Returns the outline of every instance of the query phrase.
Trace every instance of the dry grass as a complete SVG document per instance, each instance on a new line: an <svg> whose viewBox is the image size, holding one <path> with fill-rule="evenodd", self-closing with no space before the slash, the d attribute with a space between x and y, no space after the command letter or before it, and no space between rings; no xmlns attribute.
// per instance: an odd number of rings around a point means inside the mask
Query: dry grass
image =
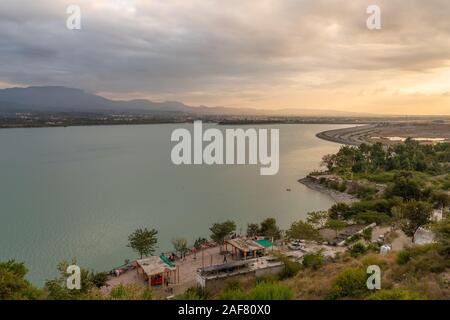
<svg viewBox="0 0 450 320"><path fill-rule="evenodd" d="M361 268L365 271L368 265L376 265L380 266L382 273L381 285L383 290L398 289L403 289L417 294L428 299L450 299L450 282L449 261L438 254L438 251L432 249L412 259L406 265L398 265L396 259L397 254L392 252L388 254L384 255L375 254L371 253L355 259L346 255L342 257L337 261L325 265L320 269L316 271L312 270L303 270L296 277L283 281L282 283L292 288L295 294L295 299L308 300L313 300L326 299L332 291L334 281L338 274L345 269L352 268ZM348 298L364 299L370 297L370 292L369 294L359 297L350 297Z"/></svg>

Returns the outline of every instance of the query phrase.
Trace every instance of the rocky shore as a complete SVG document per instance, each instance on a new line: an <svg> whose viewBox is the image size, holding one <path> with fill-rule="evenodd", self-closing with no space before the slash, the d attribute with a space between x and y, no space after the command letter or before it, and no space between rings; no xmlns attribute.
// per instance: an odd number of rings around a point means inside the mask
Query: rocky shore
<svg viewBox="0 0 450 320"><path fill-rule="evenodd" d="M340 192L336 190L328 188L308 177L304 177L306 178L299 179L298 182L304 185L313 190L329 195L335 202L340 203L345 203L349 204L352 203L359 201L358 198L350 194L342 192Z"/></svg>

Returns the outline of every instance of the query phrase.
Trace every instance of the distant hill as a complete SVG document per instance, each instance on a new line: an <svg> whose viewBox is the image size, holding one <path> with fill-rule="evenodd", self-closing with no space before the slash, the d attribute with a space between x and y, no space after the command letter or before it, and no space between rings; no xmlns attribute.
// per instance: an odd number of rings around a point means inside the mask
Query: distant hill
<svg viewBox="0 0 450 320"><path fill-rule="evenodd" d="M298 109L266 110L262 109L215 107L209 107L203 106L195 107L189 106L177 101L153 102L145 99L139 99L126 101L120 100L112 100L78 89L59 86L44 86L40 87L14 88L0 89L0 112L87 112L136 112L140 113L169 112L220 115L263 115L322 116L367 116L367 114L346 112L330 110Z"/></svg>

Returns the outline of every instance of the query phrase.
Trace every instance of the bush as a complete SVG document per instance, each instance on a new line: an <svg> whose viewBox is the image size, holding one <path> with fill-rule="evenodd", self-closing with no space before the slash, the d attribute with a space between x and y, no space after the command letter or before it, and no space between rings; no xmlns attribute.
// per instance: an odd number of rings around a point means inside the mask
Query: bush
<svg viewBox="0 0 450 320"><path fill-rule="evenodd" d="M397 253L397 255L396 260L397 264L401 265L405 265L406 264L410 261L411 257L410 251L408 250L402 250Z"/></svg>
<svg viewBox="0 0 450 320"><path fill-rule="evenodd" d="M311 253L309 254L305 254L303 257L302 264L304 268L310 268L308 269L318 270L322 266L324 262L324 258L322 254L320 253Z"/></svg>
<svg viewBox="0 0 450 320"><path fill-rule="evenodd" d="M207 298L205 291L198 287L191 287L184 293L176 297L177 300L206 300Z"/></svg>
<svg viewBox="0 0 450 320"><path fill-rule="evenodd" d="M246 300L249 298L247 294L242 290L244 289L236 289L238 288L233 289L229 288L231 289L226 289L221 292L218 297L219 300Z"/></svg>
<svg viewBox="0 0 450 320"><path fill-rule="evenodd" d="M367 186L361 185L356 191L356 196L360 199L366 199L372 197L377 193L377 189L375 187L371 186Z"/></svg>
<svg viewBox="0 0 450 320"><path fill-rule="evenodd" d="M278 255L278 259L283 262L284 266L283 270L278 274L280 280L281 279L285 279L293 277L299 272L301 268L300 264L291 260L287 257L283 255Z"/></svg>
<svg viewBox="0 0 450 320"><path fill-rule="evenodd" d="M19 263L13 260L5 262L0 262L0 300L34 300L39 299L42 293L39 289L33 287L25 278L28 271L23 263Z"/></svg>
<svg viewBox="0 0 450 320"><path fill-rule="evenodd" d="M264 282L260 282L252 290L251 289L247 299L254 300L289 300L293 299L294 295L292 289L286 286L275 283Z"/></svg>
<svg viewBox="0 0 450 320"><path fill-rule="evenodd" d="M364 240L369 241L371 241L372 237L373 228L366 228L365 230L364 228L362 235L364 239Z"/></svg>
<svg viewBox="0 0 450 320"><path fill-rule="evenodd" d="M110 293L110 298L113 300L150 300L152 299L152 295L151 290L147 288L147 289L143 290L139 287L131 284L127 285L120 284L112 289Z"/></svg>
<svg viewBox="0 0 450 320"><path fill-rule="evenodd" d="M339 184L338 191L343 192L345 192L347 189L347 185L346 181L343 181L340 185Z"/></svg>
<svg viewBox="0 0 450 320"><path fill-rule="evenodd" d="M359 234L355 234L349 237L345 240L345 244L348 245L353 243L361 239L362 236Z"/></svg>
<svg viewBox="0 0 450 320"><path fill-rule="evenodd" d="M354 220L360 223L366 224L370 224L375 223L378 225L388 223L391 217L387 214L382 212L370 211L365 211L367 212L363 212L359 213L353 217Z"/></svg>
<svg viewBox="0 0 450 320"><path fill-rule="evenodd" d="M363 295L368 292L366 281L367 281L367 276L364 270L357 268L347 268L340 272L336 277L333 282L331 291L328 298L335 300L336 299L348 297L358 297Z"/></svg>
<svg viewBox="0 0 450 320"><path fill-rule="evenodd" d="M274 275L270 274L262 276L256 278L256 284L263 282L272 283L274 283L278 281L278 277Z"/></svg>
<svg viewBox="0 0 450 320"><path fill-rule="evenodd" d="M349 248L348 250L351 256L356 258L358 256L366 254L368 251L368 247L361 243L356 243L356 244Z"/></svg>
<svg viewBox="0 0 450 320"><path fill-rule="evenodd" d="M422 296L418 293L412 292L408 290L398 289L392 289L390 290L382 290L377 292L373 294L368 297L368 300L426 300L426 298Z"/></svg>

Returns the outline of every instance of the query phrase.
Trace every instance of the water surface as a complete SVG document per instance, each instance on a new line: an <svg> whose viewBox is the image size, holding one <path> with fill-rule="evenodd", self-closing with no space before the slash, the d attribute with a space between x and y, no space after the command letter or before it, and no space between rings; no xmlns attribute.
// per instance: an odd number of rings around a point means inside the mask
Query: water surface
<svg viewBox="0 0 450 320"><path fill-rule="evenodd" d="M288 227L292 221L304 218L308 211L326 209L332 205L333 199L300 185L297 180L318 167L323 154L337 152L339 145L318 139L314 135L321 131L346 127L339 125L279 125L270 127L280 129L280 170L277 176L260 176L258 166L174 166L170 160L171 145L170 136L174 128L185 127L191 129L193 125L156 125L72 127L61 128L11 129L0 131L0 260L13 259L25 262L30 271L28 279L41 286L45 280L56 276L56 266L58 262L76 257L79 264L97 270L109 270L136 256L126 245L128 235L138 227L156 228L159 232L159 252L171 250L171 238L184 237L191 242L198 236L208 237L210 224L228 219L236 220L238 231L245 231L247 223L258 222L268 217L275 217L282 228Z"/></svg>

